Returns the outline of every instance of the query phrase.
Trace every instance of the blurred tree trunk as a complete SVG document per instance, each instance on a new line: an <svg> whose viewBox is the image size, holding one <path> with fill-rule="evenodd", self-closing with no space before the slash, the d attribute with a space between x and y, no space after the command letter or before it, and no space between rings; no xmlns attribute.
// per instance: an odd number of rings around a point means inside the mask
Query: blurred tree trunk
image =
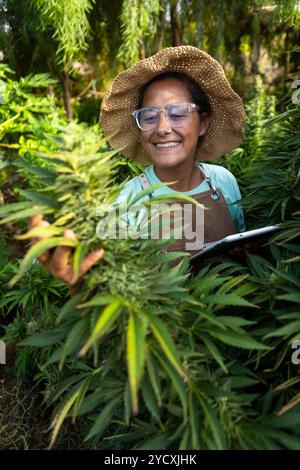
<svg viewBox="0 0 300 470"><path fill-rule="evenodd" d="M259 15L255 15L252 21L253 41L252 61L251 66L251 72L255 75L259 74L259 70L260 48L260 39L261 29L260 20L258 16Z"/></svg>
<svg viewBox="0 0 300 470"><path fill-rule="evenodd" d="M155 52L159 51L162 47L164 38L165 28L166 19L165 17L166 13L165 6L165 2L163 1L161 2L163 7L160 12L157 30L157 35L155 43Z"/></svg>
<svg viewBox="0 0 300 470"><path fill-rule="evenodd" d="M181 34L179 25L178 8L178 0L170 0L170 10L171 28L172 46L177 46L181 45Z"/></svg>
<svg viewBox="0 0 300 470"><path fill-rule="evenodd" d="M73 117L73 113L71 103L70 81L69 72L65 69L63 72L62 78L63 94L64 106L66 113L67 119L72 119Z"/></svg>

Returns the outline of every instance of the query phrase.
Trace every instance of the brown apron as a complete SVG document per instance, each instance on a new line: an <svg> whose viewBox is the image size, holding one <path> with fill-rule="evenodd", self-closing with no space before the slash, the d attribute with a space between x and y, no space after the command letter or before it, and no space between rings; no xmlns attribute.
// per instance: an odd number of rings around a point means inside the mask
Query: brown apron
<svg viewBox="0 0 300 470"><path fill-rule="evenodd" d="M220 239L237 232L236 228L229 211L228 206L222 193L219 188L215 188L208 176L206 176L202 166L200 165L200 172L209 185L210 189L206 191L192 195L191 197L195 199L205 207L204 212L204 227L197 226L196 207L194 204L190 204L192 211L191 218L193 233L196 230L204 230L204 235L203 244L209 243ZM163 251L185 251L192 254L198 252L202 247L197 245L197 249L186 249L186 244L191 243L191 239L187 240L184 233L182 233L182 237L171 242ZM139 178L143 188L151 186L146 175L143 173ZM179 201L178 204L183 208L186 203L185 201ZM203 218L201 222L203 225ZM165 203L169 205L171 203Z"/></svg>

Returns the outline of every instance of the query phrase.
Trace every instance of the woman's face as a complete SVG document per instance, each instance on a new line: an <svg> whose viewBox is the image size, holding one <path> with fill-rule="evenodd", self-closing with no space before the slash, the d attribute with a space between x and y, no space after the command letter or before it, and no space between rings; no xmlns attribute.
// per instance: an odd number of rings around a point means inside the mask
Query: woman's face
<svg viewBox="0 0 300 470"><path fill-rule="evenodd" d="M140 131L141 143L144 150L149 157L157 166L165 169L175 167L185 162L193 164L195 154L198 142L198 138L205 133L208 124L201 119L197 110L193 110L188 116L184 126L179 128L171 126L167 120L165 114L161 112L156 129L149 131ZM149 107L162 108L168 104L177 103L192 103L191 96L183 83L174 78L166 78L165 80L155 82L149 87L144 96L142 107ZM159 145L168 143L172 145L167 147Z"/></svg>

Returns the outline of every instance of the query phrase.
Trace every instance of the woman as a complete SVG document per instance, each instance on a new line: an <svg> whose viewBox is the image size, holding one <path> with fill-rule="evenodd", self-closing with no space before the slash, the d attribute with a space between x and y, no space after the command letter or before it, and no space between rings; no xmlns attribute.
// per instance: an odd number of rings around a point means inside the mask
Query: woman
<svg viewBox="0 0 300 470"><path fill-rule="evenodd" d="M152 195L169 194L183 194L191 196L205 206L204 217L204 242L210 242L236 232L245 230L243 212L239 205L234 203L241 198L236 180L230 172L221 166L199 163L199 160L213 160L237 146L243 138L242 127L246 118L241 99L231 88L226 78L222 67L208 54L192 46L181 46L162 50L151 57L141 61L116 77L101 106L100 123L112 147L121 149L124 155L149 164L144 173L130 180L125 186L120 195L120 200L130 195L136 195L145 187L161 182L176 182L171 186L164 186L153 191ZM73 277L68 264L69 247L58 247L52 256L44 253L40 260L50 269L53 274L67 282ZM103 256L103 249L89 255L83 262L80 277ZM178 249L184 248L186 240L184 238L172 246ZM32 226L45 222L37 218L32 221ZM73 232L67 231L65 237L74 237Z"/></svg>

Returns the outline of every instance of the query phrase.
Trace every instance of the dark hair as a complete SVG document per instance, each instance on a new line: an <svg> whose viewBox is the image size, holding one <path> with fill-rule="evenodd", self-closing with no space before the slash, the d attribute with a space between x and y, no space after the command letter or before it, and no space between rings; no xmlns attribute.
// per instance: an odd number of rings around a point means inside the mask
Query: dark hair
<svg viewBox="0 0 300 470"><path fill-rule="evenodd" d="M200 107L199 113L204 117L211 115L211 109L207 98L205 94L201 89L199 85L191 78L183 73L179 72L165 72L153 78L143 86L140 90L138 104L138 108L142 107L143 100L146 92L152 84L158 81L162 81L169 78L173 78L183 83L185 86L191 97L192 101Z"/></svg>

